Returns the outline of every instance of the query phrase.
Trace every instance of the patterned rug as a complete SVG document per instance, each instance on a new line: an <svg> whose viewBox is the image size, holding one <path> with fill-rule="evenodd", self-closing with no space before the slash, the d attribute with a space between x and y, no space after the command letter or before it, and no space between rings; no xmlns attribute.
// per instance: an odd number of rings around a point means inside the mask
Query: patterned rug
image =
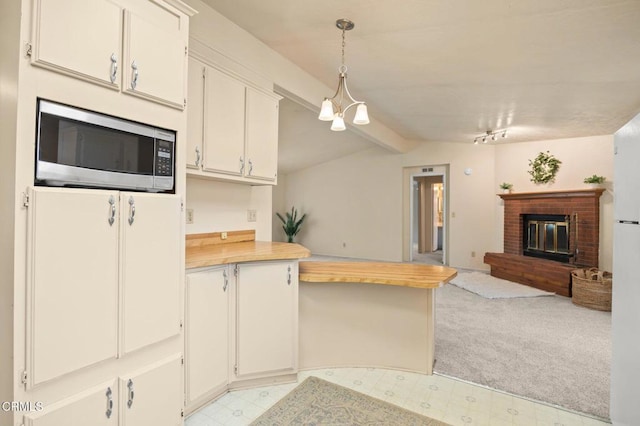
<svg viewBox="0 0 640 426"><path fill-rule="evenodd" d="M282 426L287 425L411 425L447 426L447 424L418 414L386 402L360 393L315 377L309 377L251 424L256 425Z"/></svg>

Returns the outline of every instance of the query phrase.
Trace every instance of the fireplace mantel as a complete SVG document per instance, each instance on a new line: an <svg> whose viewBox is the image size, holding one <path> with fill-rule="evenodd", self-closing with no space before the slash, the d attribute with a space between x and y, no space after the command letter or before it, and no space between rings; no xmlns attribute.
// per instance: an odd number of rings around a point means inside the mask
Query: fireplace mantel
<svg viewBox="0 0 640 426"><path fill-rule="evenodd" d="M536 192L508 193L496 194L504 200L520 200L541 199L556 198L579 197L595 197L599 198L605 190L604 188L593 188L589 189L570 190L558 191Z"/></svg>

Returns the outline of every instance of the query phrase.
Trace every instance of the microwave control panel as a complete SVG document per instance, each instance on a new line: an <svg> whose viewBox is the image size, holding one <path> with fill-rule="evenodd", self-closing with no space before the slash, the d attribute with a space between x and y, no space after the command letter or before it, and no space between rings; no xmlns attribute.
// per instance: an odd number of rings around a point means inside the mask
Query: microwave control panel
<svg viewBox="0 0 640 426"><path fill-rule="evenodd" d="M156 155L155 176L173 176L173 143L168 141L161 140L157 140L157 150Z"/></svg>

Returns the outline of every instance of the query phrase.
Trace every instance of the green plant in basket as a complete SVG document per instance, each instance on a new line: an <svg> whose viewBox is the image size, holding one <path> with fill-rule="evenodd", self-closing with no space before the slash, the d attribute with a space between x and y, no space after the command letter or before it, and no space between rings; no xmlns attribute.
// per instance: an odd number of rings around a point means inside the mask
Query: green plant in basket
<svg viewBox="0 0 640 426"><path fill-rule="evenodd" d="M280 213L276 213L277 217L282 221L283 225L282 227L284 231L288 238L287 242L291 243L294 242L294 237L300 232L300 228L306 217L306 213L304 214L298 219L297 215L297 211L293 206L290 213L285 213L286 218L281 215Z"/></svg>

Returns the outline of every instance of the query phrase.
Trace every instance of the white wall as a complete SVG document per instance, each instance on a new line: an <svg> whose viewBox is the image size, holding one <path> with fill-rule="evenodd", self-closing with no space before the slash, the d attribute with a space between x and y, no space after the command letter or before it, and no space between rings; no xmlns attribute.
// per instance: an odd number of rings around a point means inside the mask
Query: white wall
<svg viewBox="0 0 640 426"><path fill-rule="evenodd" d="M14 236L15 212L17 200L15 193L16 152L17 110L18 62L20 43L20 2L1 2L0 11L0 26L2 33L0 40L0 349L0 401L13 401L13 349L14 331L13 327L14 275ZM8 423L11 414L0 411L0 424Z"/></svg>
<svg viewBox="0 0 640 426"><path fill-rule="evenodd" d="M186 234L218 232L226 231L251 230L256 230L256 240L270 241L272 232L272 219L271 186L255 186L192 178L187 178L186 208L194 210L194 224L186 224ZM250 209L255 209L257 213L257 222L249 222L246 211Z"/></svg>
<svg viewBox="0 0 640 426"><path fill-rule="evenodd" d="M275 214L277 212L284 216L285 211L290 211L291 207L286 205L286 188L287 182L286 175L278 175L278 185L272 188L272 205L273 209L272 220L272 241L287 242L287 237L282 228L282 223ZM296 236L296 243L298 239Z"/></svg>
<svg viewBox="0 0 640 426"><path fill-rule="evenodd" d="M612 271L613 209L613 135L598 136L497 145L495 152L495 190L504 181L514 184L513 192L533 192L580 189L586 189L583 179L594 174L606 176L607 189L600 198L600 240L599 269ZM562 162L553 184L537 185L530 181L530 175L526 172L530 169L528 161L533 159L542 151L548 151ZM496 230L496 243L499 251L503 250L503 201L496 197L497 213L495 222Z"/></svg>
<svg viewBox="0 0 640 426"><path fill-rule="evenodd" d="M408 258L407 253L410 242L409 212L410 168L428 165L449 165L448 206L449 234L449 265L456 267L487 270L488 266L483 263L484 252L503 251L503 202L498 196L500 182L507 181L513 183L515 191L528 192L585 188L584 177L594 174L604 175L611 184L613 173L613 158L612 135L581 138L498 145L479 145L448 143L422 143L407 154L397 155L374 149L346 157L287 175L286 206L294 205L310 215L298 240L317 254L348 256L397 261ZM546 149L562 161L555 183L549 186L539 187L529 181L528 161ZM601 198L600 269L612 270L612 192L608 189ZM472 169L470 176L463 173L466 168Z"/></svg>
<svg viewBox="0 0 640 426"><path fill-rule="evenodd" d="M287 175L286 206L296 206L300 214L307 213L307 218L296 240L316 254L336 255L386 260L401 260L400 248L402 215L400 207L402 203L401 180L402 174L397 155L390 154L379 148L373 148L362 152Z"/></svg>
<svg viewBox="0 0 640 426"><path fill-rule="evenodd" d="M409 247L411 239L409 233L409 199L411 179L403 173L405 168L430 165L449 165L450 265L459 267L483 269L482 256L484 252L494 250L491 228L485 223L493 223L495 203L494 176L494 150L492 146L476 146L465 144L423 143L407 154L392 154L375 148L287 175L286 205L295 205L300 210L308 214L308 220L300 234L299 241L316 254L337 255L395 261L403 260L403 247ZM473 174L468 176L463 173L464 168L473 168ZM471 257L471 251L476 251L476 257Z"/></svg>

